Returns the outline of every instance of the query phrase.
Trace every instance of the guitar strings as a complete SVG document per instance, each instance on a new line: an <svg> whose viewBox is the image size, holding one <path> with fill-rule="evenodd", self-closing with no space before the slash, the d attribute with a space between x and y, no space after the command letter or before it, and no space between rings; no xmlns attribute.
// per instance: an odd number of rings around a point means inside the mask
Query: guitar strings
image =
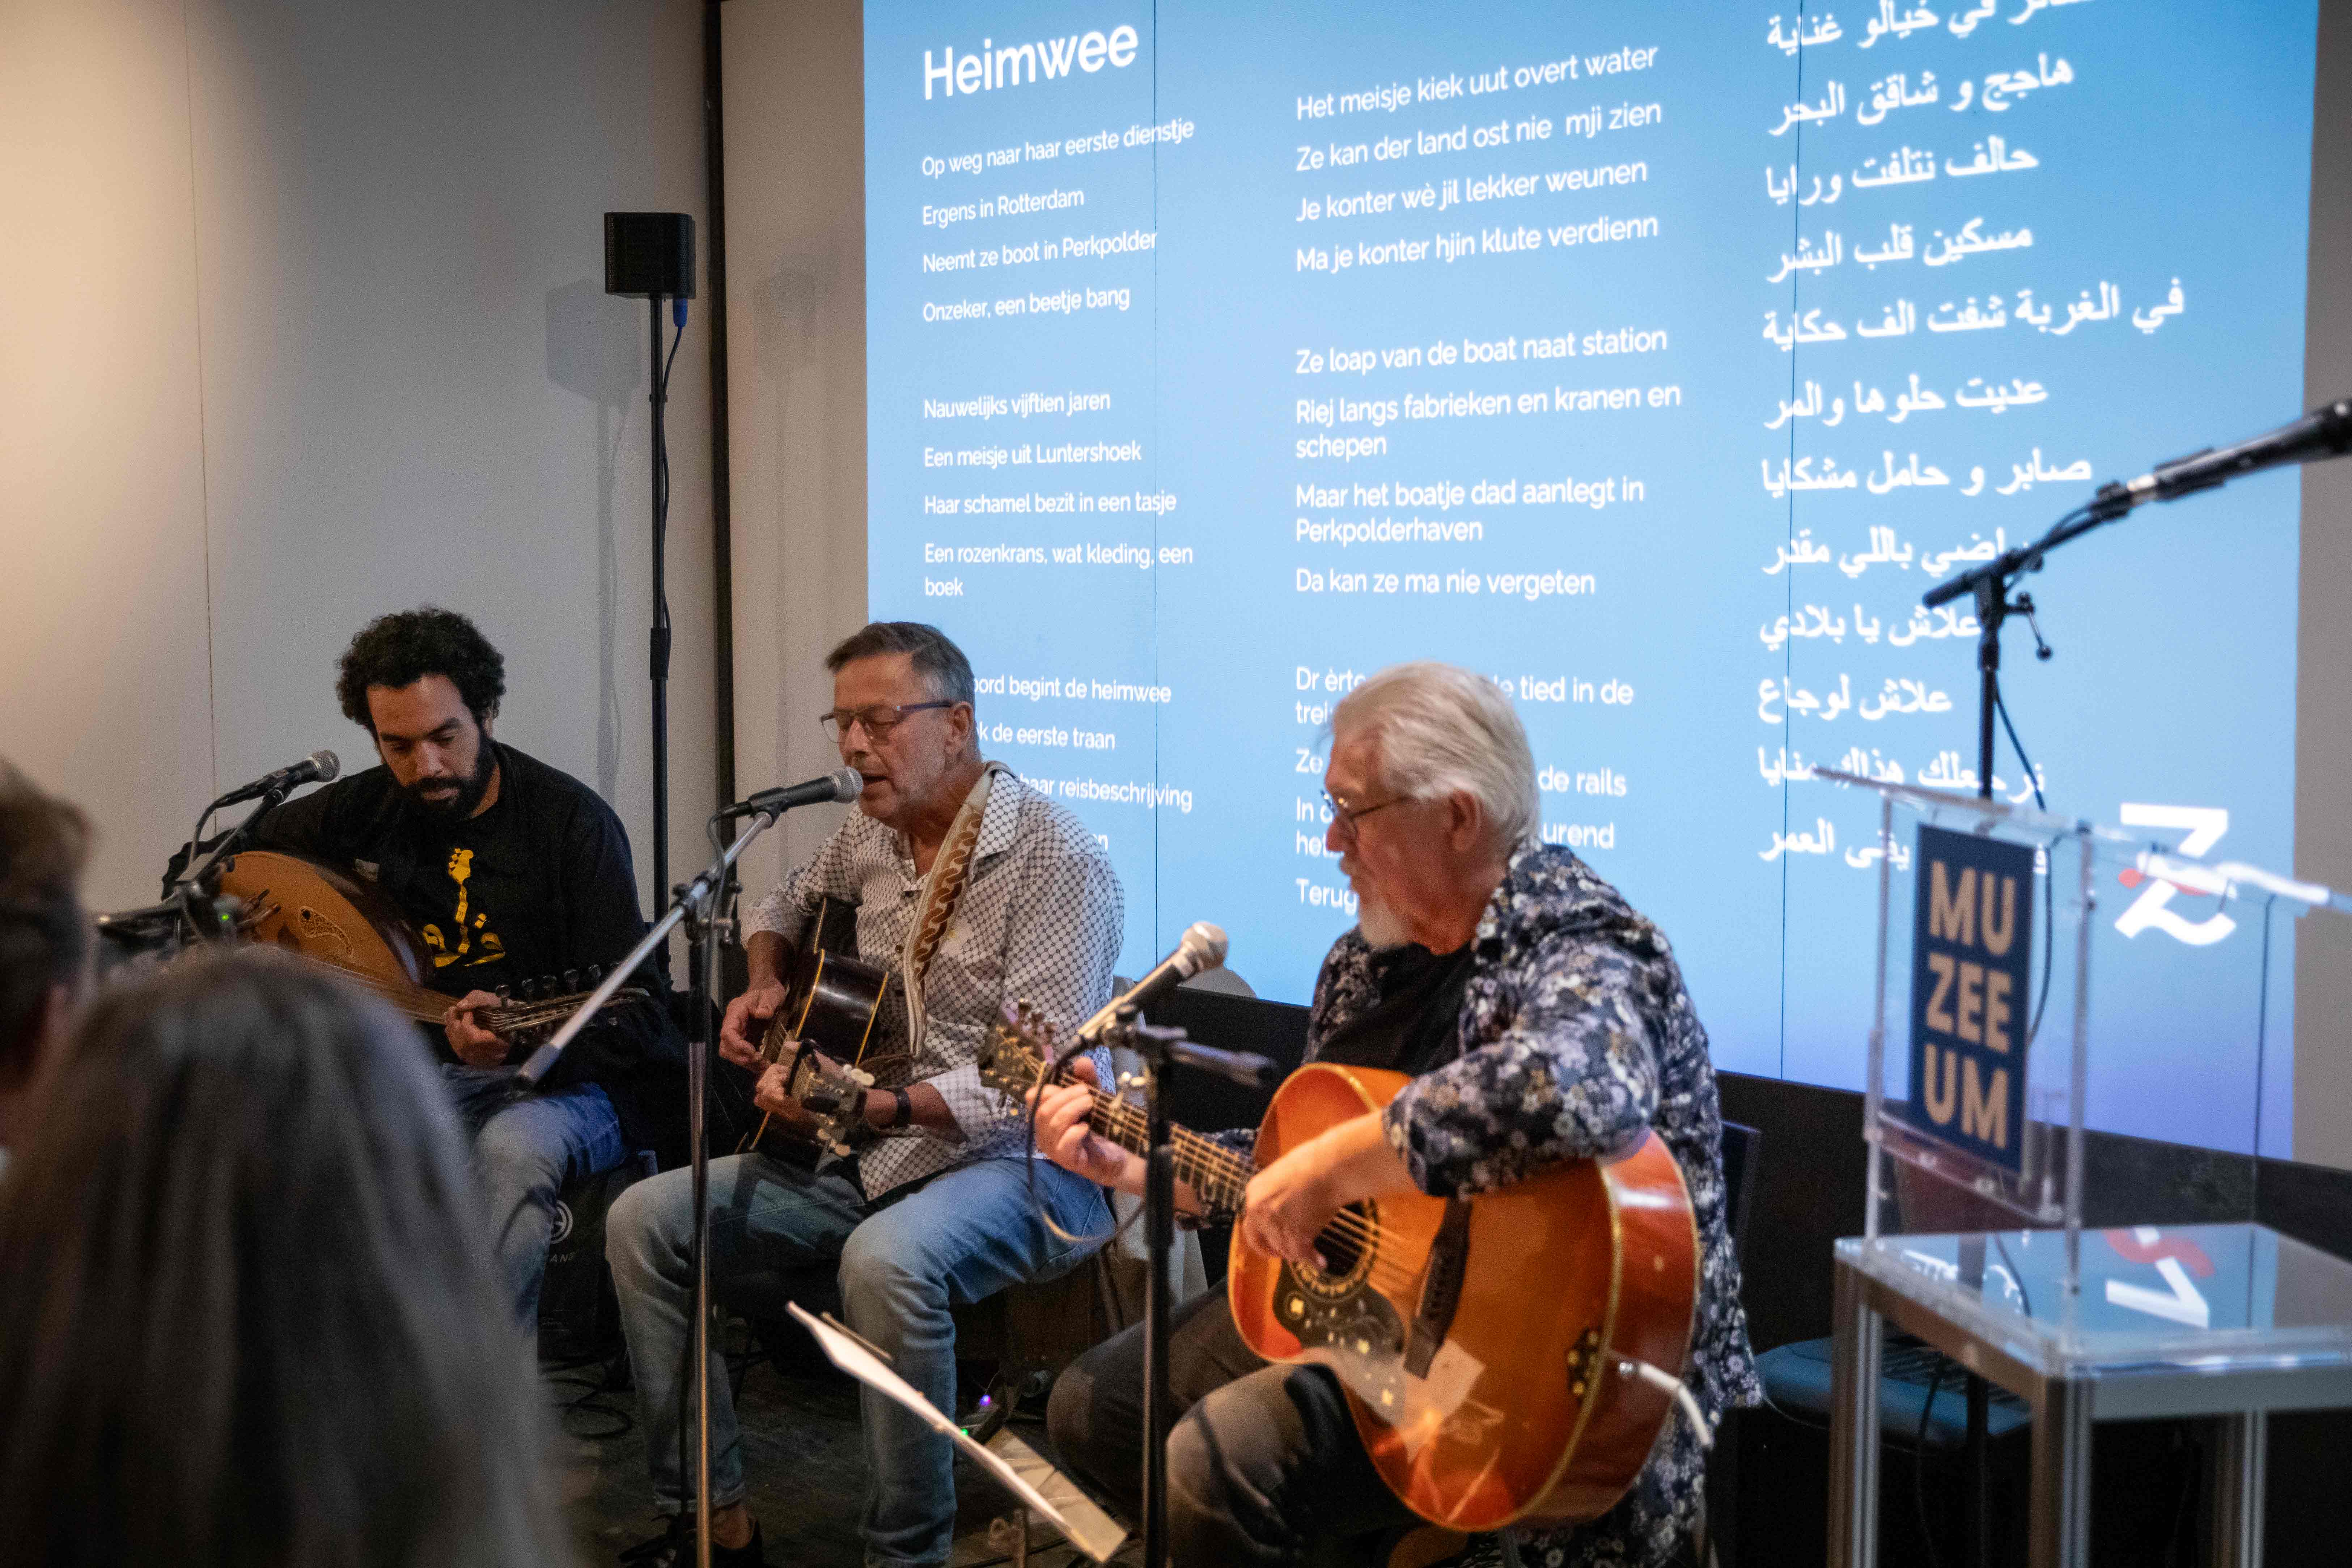
<svg viewBox="0 0 2352 1568"><path fill-rule="evenodd" d="M1178 1174L1206 1194L1209 1184L1202 1177L1223 1184L1223 1194L1207 1194L1213 1197L1229 1194L1228 1202L1237 1209L1248 1180L1255 1173L1255 1163L1188 1130L1176 1129L1173 1142ZM1408 1279L1415 1273L1379 1249L1386 1233L1376 1218L1343 1208L1318 1237L1331 1235L1374 1249L1370 1268L1378 1270L1385 1263L1392 1269L1403 1269ZM1103 1128L1116 1138L1120 1130L1131 1137L1147 1135L1148 1119L1140 1109L1097 1086L1088 1086L1093 1107L1089 1118L1117 1124ZM1187 1176L1183 1168L1188 1153L1198 1174ZM1056 1081L1069 1084L1077 1081L1064 1076Z"/></svg>
<svg viewBox="0 0 2352 1568"><path fill-rule="evenodd" d="M1186 1176L1199 1189L1205 1189L1213 1180L1223 1185L1225 1201L1238 1207L1242 1190L1255 1172L1255 1163L1187 1129L1175 1131L1174 1152L1180 1174L1186 1174L1183 1169L1188 1155L1196 1173ZM1088 1119L1114 1122L1131 1138L1144 1136L1148 1121L1140 1109L1094 1086L1090 1090L1094 1113ZM1343 1210L1327 1228L1362 1241L1377 1242L1382 1233L1376 1220Z"/></svg>
<svg viewBox="0 0 2352 1568"><path fill-rule="evenodd" d="M1213 1198L1223 1197L1228 1205L1238 1209L1248 1179L1255 1172L1255 1163L1187 1130L1177 1130L1173 1145L1177 1173ZM1318 1234L1374 1249L1373 1268L1388 1260L1379 1249L1385 1234L1377 1219L1343 1208ZM1107 1120L1117 1120L1133 1136L1145 1118L1132 1104L1096 1090L1095 1105ZM1209 1192L1212 1181L1223 1187L1221 1192ZM1189 1174L1185 1168L1188 1155L1194 1169Z"/></svg>
<svg viewBox="0 0 2352 1568"><path fill-rule="evenodd" d="M306 964L330 972L387 1002L404 1016L423 1023L440 1023L453 999L420 987L388 980L367 972L311 954L297 952L293 956ZM577 1003L559 999L486 1009L504 1029L526 1030L569 1016Z"/></svg>
<svg viewBox="0 0 2352 1568"><path fill-rule="evenodd" d="M1177 1173L1214 1202L1222 1196L1226 1205L1237 1209L1255 1163L1189 1130L1175 1128L1172 1144ZM1318 1243L1330 1238L1364 1249L1370 1256L1363 1265L1366 1279L1377 1287L1398 1293L1408 1289L1420 1279L1420 1268L1392 1255L1381 1246L1386 1234L1376 1219L1344 1209L1317 1235ZM1094 1110L1088 1120L1118 1123L1118 1129L1104 1128L1118 1142L1119 1130L1139 1139L1148 1121L1140 1109L1095 1087L1091 1091ZM1345 1276L1350 1268L1319 1269L1324 1274ZM1222 1192L1211 1190L1212 1181L1222 1184ZM1188 1155L1194 1168L1186 1170Z"/></svg>

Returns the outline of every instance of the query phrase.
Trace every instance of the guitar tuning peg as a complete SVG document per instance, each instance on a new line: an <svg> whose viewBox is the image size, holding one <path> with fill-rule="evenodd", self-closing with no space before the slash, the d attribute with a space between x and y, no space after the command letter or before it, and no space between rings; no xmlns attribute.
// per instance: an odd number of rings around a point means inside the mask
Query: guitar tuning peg
<svg viewBox="0 0 2352 1568"><path fill-rule="evenodd" d="M576 967L564 971L562 989L567 993L578 990L581 972Z"/></svg>

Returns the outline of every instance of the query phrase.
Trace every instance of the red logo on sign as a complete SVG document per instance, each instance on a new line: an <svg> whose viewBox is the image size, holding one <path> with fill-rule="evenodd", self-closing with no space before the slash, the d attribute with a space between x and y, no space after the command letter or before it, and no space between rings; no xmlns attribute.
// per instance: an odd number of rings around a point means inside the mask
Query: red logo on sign
<svg viewBox="0 0 2352 1568"><path fill-rule="evenodd" d="M2207 1254L2193 1241L2179 1236L2160 1235L2155 1240L2143 1242L2131 1229L2112 1229L2102 1232L2109 1246L2128 1262L2151 1265L2166 1258L2178 1258L2196 1278L2208 1279L2214 1277L2217 1268Z"/></svg>

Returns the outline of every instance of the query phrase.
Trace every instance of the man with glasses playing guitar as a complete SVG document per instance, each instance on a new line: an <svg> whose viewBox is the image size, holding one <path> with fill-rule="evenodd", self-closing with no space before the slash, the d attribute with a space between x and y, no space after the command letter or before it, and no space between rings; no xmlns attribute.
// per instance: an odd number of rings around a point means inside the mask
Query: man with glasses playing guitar
<svg viewBox="0 0 2352 1568"><path fill-rule="evenodd" d="M966 656L935 627L913 623L872 623L831 651L835 704L821 721L863 784L856 812L744 921L751 986L728 1005L719 1043L727 1059L761 1072L754 1102L788 1124L814 1121L793 1098L807 1063L773 1026L792 969L824 905L855 905L858 955L889 973L859 1061L818 1064L870 1072L877 1087L848 1091L851 1153L809 1163L757 1150L712 1162L710 1270L716 1289L739 1300L775 1273L836 1263L846 1324L891 1357L895 1371L945 1410L956 1404L951 1307L1071 1265L1107 1227L1108 1208L1094 1184L1024 1155L1019 1113L981 1082L976 1057L987 1028L1016 996L1072 1025L1108 1000L1124 905L1108 855L1074 816L980 754ZM692 1478L679 1454L680 1411L691 1383L693 1188L681 1170L636 1184L611 1210L606 1238L636 1379L657 1506L673 1524L623 1559L663 1565L692 1562ZM868 1564L945 1564L955 1522L951 1445L895 1403L866 1390L862 1415L869 1473L862 1523ZM742 1465L726 1374L714 1348L710 1382L712 1561L728 1564L762 1562L761 1534L744 1505ZM1061 1234L1032 1210L1033 1187Z"/></svg>
<svg viewBox="0 0 2352 1568"><path fill-rule="evenodd" d="M1527 737L1507 697L1475 672L1423 662L1390 668L1353 689L1333 713L1328 842L1359 897L1360 923L1333 945L1315 989L1306 1068L1279 1091L1252 1168L1249 1135L1193 1140L1178 1201L1193 1212L1239 1216L1232 1283L1179 1306L1172 1320L1167 1517L1174 1561L1189 1565L1297 1563L1344 1543L1352 1560L1385 1562L1384 1543L1428 1518L1469 1533L1522 1518L1552 1526L1519 1542L1529 1564L1665 1564L1689 1539L1699 1510L1704 1436L1674 1410L1685 1344L1687 1389L1704 1421L1759 1398L1725 1220L1718 1106L1706 1041L1664 937L1570 850L1539 841L1538 784ZM1141 1493L1140 1327L1087 1352L1057 1380L1048 1415L1063 1459L1130 1509ZM1039 1147L1074 1173L1133 1193L1142 1189L1132 1122L1087 1082L1047 1088L1036 1108ZM1475 1230L1479 1205L1533 1205L1609 1165L1646 1168L1651 1188L1596 1225L1522 1224L1502 1233ZM1399 1227L1416 1204L1445 1212L1431 1258L1460 1216L1456 1268L1504 1271L1465 1286L1388 1281L1401 1307L1381 1307L1370 1288L1412 1261ZM1528 1239L1548 1226L1589 1237L1607 1268L1613 1231L1624 1257L1593 1352L1576 1329L1591 1294ZM1398 1086L1383 1106L1360 1090L1318 1132L1286 1114L1366 1068ZM1499 1448L1536 1430L1546 1400L1564 1436L1521 1487ZM1367 1337L1312 1338L1321 1314L1370 1300ZM1643 1289L1658 1320L1648 1353L1620 1349ZM1613 1420L1636 1435L1587 1459L1597 1428ZM1465 1354L1464 1330L1501 1321L1479 1362ZM1403 1322L1390 1363L1370 1341Z"/></svg>

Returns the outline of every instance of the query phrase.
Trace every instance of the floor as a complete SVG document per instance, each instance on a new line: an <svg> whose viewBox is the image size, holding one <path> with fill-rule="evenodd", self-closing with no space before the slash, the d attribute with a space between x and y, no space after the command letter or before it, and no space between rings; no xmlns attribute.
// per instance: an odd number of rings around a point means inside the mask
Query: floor
<svg viewBox="0 0 2352 1568"><path fill-rule="evenodd" d="M797 1568L858 1568L862 1562L857 1525L866 1475L855 1384L828 1366L789 1364L781 1368L762 1356L740 1357L740 1391L736 1403L751 1508L763 1531L768 1563ZM661 1531L662 1522L653 1514L634 1394L608 1387L609 1368L594 1365L545 1375L564 1431L563 1495L581 1563L587 1568L614 1564L619 1551ZM958 1468L959 1522L951 1568L986 1568L1013 1561L1002 1531L992 1544L990 1527L1005 1502L992 1479L960 1461ZM1037 1568L1071 1568L1078 1555L1039 1525L1028 1561ZM1041 1442L1042 1426L1024 1426L1024 1435Z"/></svg>

